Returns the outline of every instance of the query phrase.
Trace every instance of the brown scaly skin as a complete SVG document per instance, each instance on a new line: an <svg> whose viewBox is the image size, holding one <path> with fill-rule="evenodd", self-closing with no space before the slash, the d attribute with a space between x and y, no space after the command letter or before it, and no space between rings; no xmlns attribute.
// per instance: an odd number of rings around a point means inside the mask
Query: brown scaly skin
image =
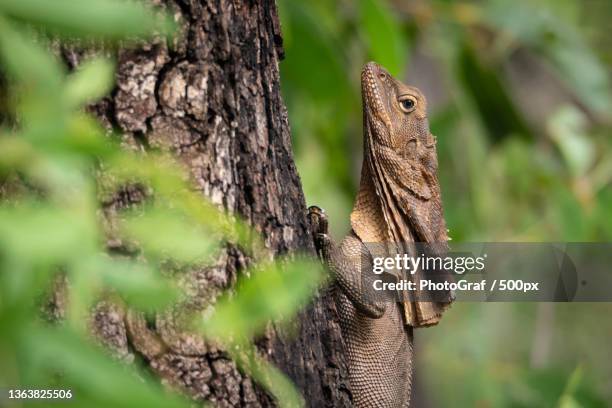
<svg viewBox="0 0 612 408"><path fill-rule="evenodd" d="M391 243L395 253L410 251L405 243L424 242L436 245L437 250L444 252L448 238L442 211L439 183L437 177L437 157L434 137L429 131L425 98L418 89L407 86L392 77L378 64L370 62L362 70L362 86L364 121L364 158L360 188L351 217L352 232L338 246L329 238L327 216L319 207L309 207L309 216L319 254L335 277L338 289L336 298L343 337L346 344L350 380L355 407L408 407L410 402L413 352L413 328L437 324L451 300L440 302L405 301L399 302L378 301L365 295L365 287L370 285L372 256L365 243Z"/></svg>

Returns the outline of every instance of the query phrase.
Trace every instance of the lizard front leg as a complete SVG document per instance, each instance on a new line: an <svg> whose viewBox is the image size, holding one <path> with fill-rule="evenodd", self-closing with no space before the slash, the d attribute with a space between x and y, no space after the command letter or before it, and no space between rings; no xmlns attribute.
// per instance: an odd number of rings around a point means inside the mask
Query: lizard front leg
<svg viewBox="0 0 612 408"><path fill-rule="evenodd" d="M308 216L312 230L316 249L319 256L329 269L341 290L359 311L370 318L380 318L385 312L385 302L375 300L371 291L365 290L372 287L368 277L373 277L372 270L372 258L366 247L353 233L347 236L338 247L328 234L328 220L327 215L320 207L310 206ZM361 273L366 272L367 276Z"/></svg>

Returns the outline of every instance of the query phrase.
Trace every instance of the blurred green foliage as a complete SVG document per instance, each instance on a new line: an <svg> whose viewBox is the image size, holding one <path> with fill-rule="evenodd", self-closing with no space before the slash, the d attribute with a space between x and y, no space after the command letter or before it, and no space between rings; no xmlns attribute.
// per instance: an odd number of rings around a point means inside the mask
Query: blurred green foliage
<svg viewBox="0 0 612 408"><path fill-rule="evenodd" d="M612 89L610 85L612 54L609 37L612 3L571 0L489 0L471 1L419 0L315 1L280 0L286 58L281 64L281 78L294 140L296 160L308 202L327 209L335 238L345 235L361 167L361 102L359 81L361 68L369 59L378 61L403 80L422 89L428 98L430 126L438 141L439 167L445 213L453 241L609 241L612 237ZM534 340L547 322L534 318L542 305L456 304L437 327L417 332L418 385L416 400L422 406L605 406L611 399L612 366L606 357L612 324L606 317L612 310L609 305L556 305L549 320L550 352L545 366L536 367L531 358Z"/></svg>
<svg viewBox="0 0 612 408"><path fill-rule="evenodd" d="M133 2L114 0L92 0L85 2L65 0L1 0L0 5L0 69L3 90L0 129L0 375L0 388L71 389L75 399L64 404L73 407L185 407L190 405L179 396L167 392L141 368L121 365L91 341L86 321L93 305L102 298L119 296L131 307L153 312L173 304L181 295L163 271L163 265L203 265L212 261L222 245L229 241L252 253L256 260L263 248L259 239L241 221L221 213L192 190L179 166L157 151L135 154L119 148L120 135L110 134L82 109L108 93L113 85L114 61L100 57L86 62L72 73L53 55L50 38L65 36L73 41L87 39L113 46L113 41L172 35L172 18ZM260 357L250 341L272 319L279 321L290 317L307 301L323 277L318 263L302 260L286 260L281 263L258 263L240 279L236 293L223 299L210 317L194 316L194 325L206 336L225 346L240 368L253 376L277 398L281 406L299 406L303 401L291 384L279 371ZM102 219L102 202L128 183L146 190L146 202L121 212L114 228ZM41 307L60 271L68 280L66 320L52 324L42 320ZM105 252L108 238L119 238L137 253L138 257L112 256ZM8 406L23 406L20 401Z"/></svg>

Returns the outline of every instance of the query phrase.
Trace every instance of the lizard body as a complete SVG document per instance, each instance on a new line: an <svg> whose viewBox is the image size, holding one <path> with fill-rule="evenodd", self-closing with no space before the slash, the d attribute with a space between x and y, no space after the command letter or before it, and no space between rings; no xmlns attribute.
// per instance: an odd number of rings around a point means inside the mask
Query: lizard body
<svg viewBox="0 0 612 408"><path fill-rule="evenodd" d="M364 295L372 277L372 255L365 243L383 243L394 249L394 253L409 252L407 244L416 242L437 243L436 247L445 250L448 237L442 211L440 191L437 175L437 157L434 137L429 130L425 98L418 89L407 86L394 78L378 64L370 62L363 69L361 78L364 122L364 159L359 192L351 215L352 232L337 247L327 233L327 217L319 207L310 207L309 214L318 251L337 281L336 299L342 333L346 346L351 386L355 407L407 407L410 401L413 352L413 328L437 324L452 298L439 302L426 302L408 298L398 302L381 300Z"/></svg>

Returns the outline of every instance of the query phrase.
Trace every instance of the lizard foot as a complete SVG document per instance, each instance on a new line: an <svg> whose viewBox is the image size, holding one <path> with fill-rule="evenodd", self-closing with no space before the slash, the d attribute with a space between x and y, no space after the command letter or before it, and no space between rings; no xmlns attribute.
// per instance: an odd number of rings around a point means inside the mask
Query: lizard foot
<svg viewBox="0 0 612 408"><path fill-rule="evenodd" d="M308 209L308 217L313 235L320 234L328 234L328 217L324 210L319 207L315 206L310 206Z"/></svg>
<svg viewBox="0 0 612 408"><path fill-rule="evenodd" d="M310 223L311 231L313 235L315 247L320 257L323 257L331 242L328 233L328 217L324 210L316 206L312 206L308 208L308 219Z"/></svg>

